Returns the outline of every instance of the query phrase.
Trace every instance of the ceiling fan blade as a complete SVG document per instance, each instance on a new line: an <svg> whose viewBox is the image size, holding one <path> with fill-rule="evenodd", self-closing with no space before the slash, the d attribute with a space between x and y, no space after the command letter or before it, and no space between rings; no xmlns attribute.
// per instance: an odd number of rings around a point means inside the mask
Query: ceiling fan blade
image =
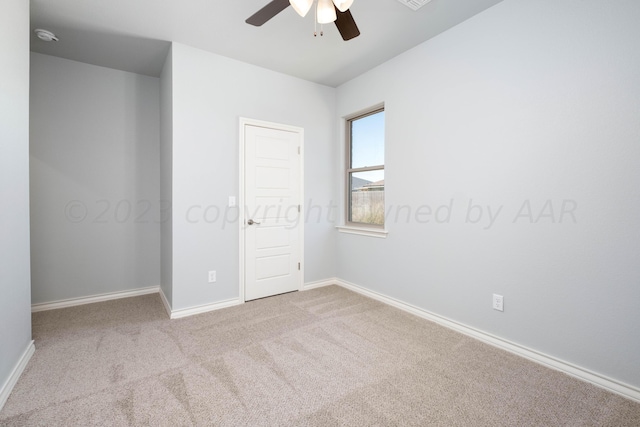
<svg viewBox="0 0 640 427"><path fill-rule="evenodd" d="M261 26L268 21L285 9L290 5L289 0L273 0L245 21L245 22L252 25L257 26Z"/></svg>
<svg viewBox="0 0 640 427"><path fill-rule="evenodd" d="M342 37L345 41L352 39L360 35L360 32L351 13L349 9L344 12L340 12L336 7L336 12L337 18L335 23Z"/></svg>

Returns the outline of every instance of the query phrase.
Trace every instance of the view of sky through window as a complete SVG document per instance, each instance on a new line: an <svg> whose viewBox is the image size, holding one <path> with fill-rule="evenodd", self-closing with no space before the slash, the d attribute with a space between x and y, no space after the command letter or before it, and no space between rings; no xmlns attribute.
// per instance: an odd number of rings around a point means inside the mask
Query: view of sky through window
<svg viewBox="0 0 640 427"><path fill-rule="evenodd" d="M351 168L358 168L372 166L384 165L384 111L382 111L359 119L352 122L351 137L352 150L351 163ZM375 181L384 179L384 171L371 171L368 175L368 179Z"/></svg>

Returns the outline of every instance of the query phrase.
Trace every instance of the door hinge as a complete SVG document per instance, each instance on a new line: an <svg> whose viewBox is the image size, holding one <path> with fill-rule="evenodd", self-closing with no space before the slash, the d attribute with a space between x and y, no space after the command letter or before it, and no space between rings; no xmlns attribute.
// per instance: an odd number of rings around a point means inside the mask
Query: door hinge
<svg viewBox="0 0 640 427"><path fill-rule="evenodd" d="M300 156L301 152L301 148L299 145L298 149L298 153Z"/></svg>
<svg viewBox="0 0 640 427"><path fill-rule="evenodd" d="M299 261L298 266L298 270L302 269L301 268L301 264Z"/></svg>
<svg viewBox="0 0 640 427"><path fill-rule="evenodd" d="M298 210L299 214L301 211L301 207L302 206L298 205Z"/></svg>

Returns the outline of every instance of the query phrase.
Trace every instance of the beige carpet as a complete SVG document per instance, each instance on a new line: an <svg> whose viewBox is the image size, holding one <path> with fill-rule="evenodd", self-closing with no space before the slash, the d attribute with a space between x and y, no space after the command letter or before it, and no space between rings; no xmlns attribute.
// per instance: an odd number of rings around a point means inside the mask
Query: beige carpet
<svg viewBox="0 0 640 427"><path fill-rule="evenodd" d="M640 404L605 391L336 286L282 295L180 320L169 321L157 294L33 314L33 327L37 351L0 414L1 426L181 425L264 426L411 426L640 426Z"/></svg>

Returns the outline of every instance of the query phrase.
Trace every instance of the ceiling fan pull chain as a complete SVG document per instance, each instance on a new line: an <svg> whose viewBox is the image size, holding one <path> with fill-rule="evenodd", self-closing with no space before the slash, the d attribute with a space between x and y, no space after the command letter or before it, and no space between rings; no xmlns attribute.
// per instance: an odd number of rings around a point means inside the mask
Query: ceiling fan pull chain
<svg viewBox="0 0 640 427"><path fill-rule="evenodd" d="M317 37L317 8L314 8L315 15L314 24L314 37Z"/></svg>

